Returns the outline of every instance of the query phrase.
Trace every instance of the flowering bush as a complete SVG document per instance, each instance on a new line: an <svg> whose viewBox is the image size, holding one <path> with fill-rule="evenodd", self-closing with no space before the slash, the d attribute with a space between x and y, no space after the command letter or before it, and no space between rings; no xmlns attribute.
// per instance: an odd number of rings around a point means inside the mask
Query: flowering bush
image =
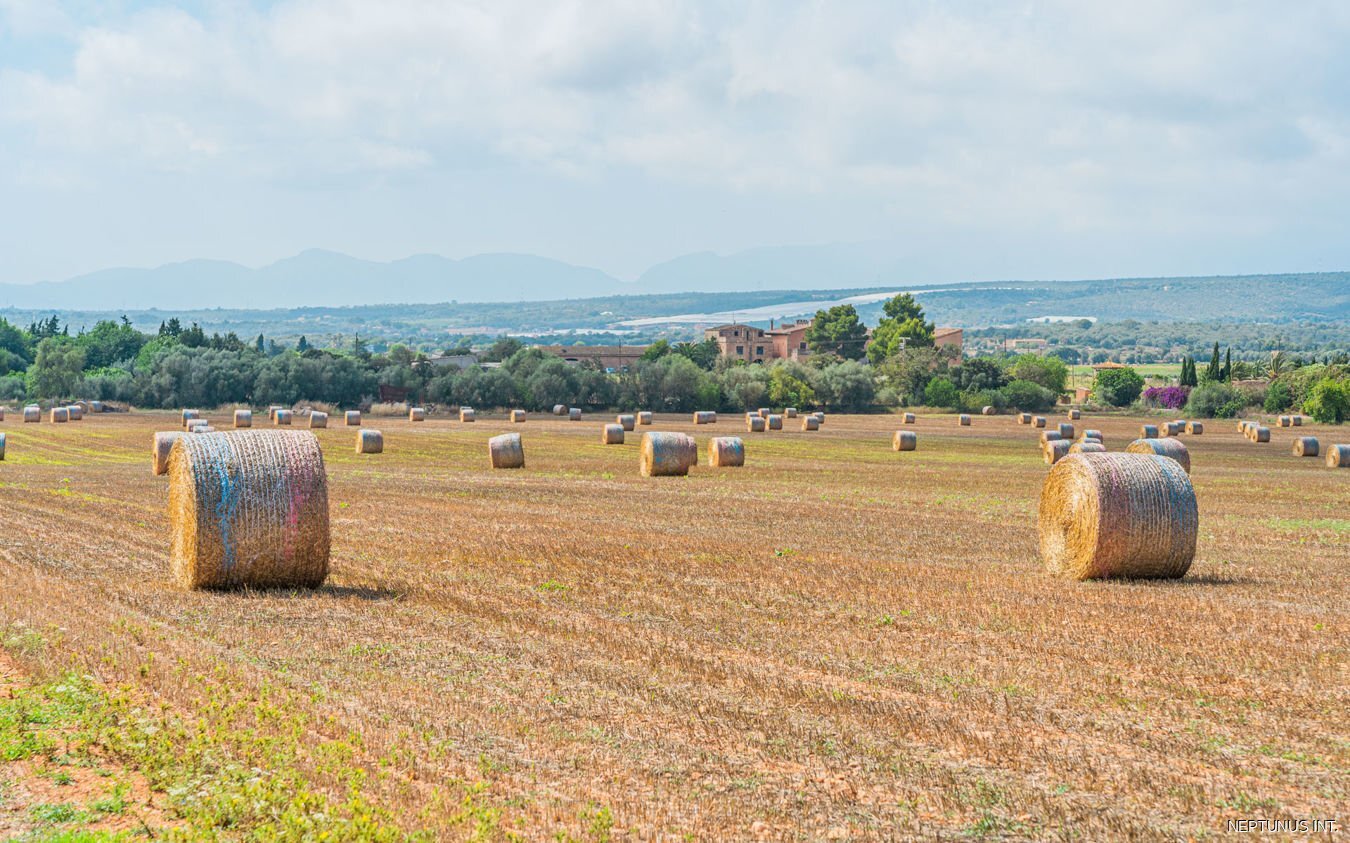
<svg viewBox="0 0 1350 843"><path fill-rule="evenodd" d="M1169 386L1165 387L1154 387L1146 389L1143 394L1143 398L1149 406L1168 409L1180 409L1186 405L1190 395L1190 388L1182 386Z"/></svg>

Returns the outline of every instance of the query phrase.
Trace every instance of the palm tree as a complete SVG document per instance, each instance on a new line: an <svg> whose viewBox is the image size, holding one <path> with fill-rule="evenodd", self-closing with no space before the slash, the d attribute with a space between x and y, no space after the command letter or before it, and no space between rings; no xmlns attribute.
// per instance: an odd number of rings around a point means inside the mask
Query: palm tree
<svg viewBox="0 0 1350 843"><path fill-rule="evenodd" d="M1288 370L1288 359L1284 352L1280 350L1272 351L1272 353L1266 367L1267 372L1272 379L1277 378Z"/></svg>

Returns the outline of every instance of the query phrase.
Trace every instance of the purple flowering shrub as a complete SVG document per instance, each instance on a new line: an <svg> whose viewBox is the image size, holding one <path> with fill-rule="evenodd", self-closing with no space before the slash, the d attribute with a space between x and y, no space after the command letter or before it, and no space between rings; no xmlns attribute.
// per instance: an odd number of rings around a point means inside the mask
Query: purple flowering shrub
<svg viewBox="0 0 1350 843"><path fill-rule="evenodd" d="M1168 386L1164 387L1152 387L1145 390L1143 394L1144 401L1150 406L1168 409L1181 409L1187 403L1190 391L1189 387L1179 386Z"/></svg>

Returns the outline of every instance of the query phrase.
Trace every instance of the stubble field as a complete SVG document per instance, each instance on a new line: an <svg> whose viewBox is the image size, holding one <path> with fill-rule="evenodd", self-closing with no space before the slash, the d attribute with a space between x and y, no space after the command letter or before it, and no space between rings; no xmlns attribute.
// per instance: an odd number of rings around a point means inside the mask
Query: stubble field
<svg viewBox="0 0 1350 843"><path fill-rule="evenodd" d="M366 419L386 436L384 455L356 456L349 428L318 430L329 472L333 551L329 583L317 592L185 593L168 580L167 481L149 474L151 432L176 428L175 414L100 415L67 425L3 423L9 453L0 466L0 627L8 662L36 701L61 703L78 684L81 702L56 745L0 762L0 832L66 827L36 813L30 780L61 765L61 751L124 781L141 822L114 826L132 835L174 825L186 836L398 838L419 831L436 838L846 839L957 836L1084 839L1222 836L1230 817L1337 818L1349 802L1350 473L1289 455L1293 433L1350 442L1346 428L1273 429L1271 444L1249 444L1225 421L1187 437L1201 517L1197 559L1184 581L1070 583L1042 574L1036 546L1036 502L1045 471L1033 430L1001 415L958 428L953 416L920 417L916 453L890 450L896 417L831 415L821 431L748 434L737 416L696 428L684 417L658 416L652 429L695 433L702 462L688 478L639 478L637 430L623 446L600 445L600 415L576 423L533 414L528 422ZM525 436L526 470L489 470L485 439L508 429ZM748 463L742 470L707 466L709 435L744 436ZM1140 418L1086 416L1077 425L1101 429L1111 451L1136 438ZM44 722L0 706L0 751Z"/></svg>

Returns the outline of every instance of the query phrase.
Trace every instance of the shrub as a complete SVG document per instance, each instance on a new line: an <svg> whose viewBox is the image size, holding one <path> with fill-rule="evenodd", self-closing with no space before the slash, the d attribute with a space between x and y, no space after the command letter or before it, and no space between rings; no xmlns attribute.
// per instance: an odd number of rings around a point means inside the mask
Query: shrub
<svg viewBox="0 0 1350 843"><path fill-rule="evenodd" d="M1014 379L1012 383L1020 381L1028 381L1041 386L1055 394L1063 392L1068 379L1068 368L1064 361L1054 356L1041 356L1033 354L1026 354L1018 357L1008 371ZM1024 411L1032 408L1023 407Z"/></svg>
<svg viewBox="0 0 1350 843"><path fill-rule="evenodd" d="M1041 412L1049 410L1054 406L1056 393L1043 385L1027 380L1012 380L1001 391L1007 405L1028 412Z"/></svg>
<svg viewBox="0 0 1350 843"><path fill-rule="evenodd" d="M1303 412L1322 423L1341 423L1350 418L1350 383L1327 378L1315 384L1303 404Z"/></svg>
<svg viewBox="0 0 1350 843"><path fill-rule="evenodd" d="M1293 395L1287 384L1277 381L1271 384L1267 390L1262 409L1269 413L1280 413L1288 409L1293 404Z"/></svg>
<svg viewBox="0 0 1350 843"><path fill-rule="evenodd" d="M959 407L962 411L978 413L985 406L992 406L1002 412L1008 405L1008 401L1002 391L994 389L986 389L973 392L965 392L961 394Z"/></svg>
<svg viewBox="0 0 1350 843"><path fill-rule="evenodd" d="M1227 384L1219 381L1212 381L1201 384L1191 391L1189 399L1185 407L1186 414L1190 416L1210 418L1231 418L1238 414L1245 406L1246 402L1239 392Z"/></svg>
<svg viewBox="0 0 1350 843"><path fill-rule="evenodd" d="M1098 400L1107 405L1121 407L1131 404L1138 399L1144 385L1144 380L1133 368L1125 367L1118 369L1105 369L1098 372L1094 389L1094 393Z"/></svg>
<svg viewBox="0 0 1350 843"><path fill-rule="evenodd" d="M947 377L939 377L931 380L924 389L924 402L927 406L952 409L958 406L961 396L955 385Z"/></svg>
<svg viewBox="0 0 1350 843"><path fill-rule="evenodd" d="M1186 405L1191 391L1187 387L1177 386L1169 386L1167 387L1155 387L1146 389L1143 394L1144 400L1150 407L1170 409L1180 409Z"/></svg>

